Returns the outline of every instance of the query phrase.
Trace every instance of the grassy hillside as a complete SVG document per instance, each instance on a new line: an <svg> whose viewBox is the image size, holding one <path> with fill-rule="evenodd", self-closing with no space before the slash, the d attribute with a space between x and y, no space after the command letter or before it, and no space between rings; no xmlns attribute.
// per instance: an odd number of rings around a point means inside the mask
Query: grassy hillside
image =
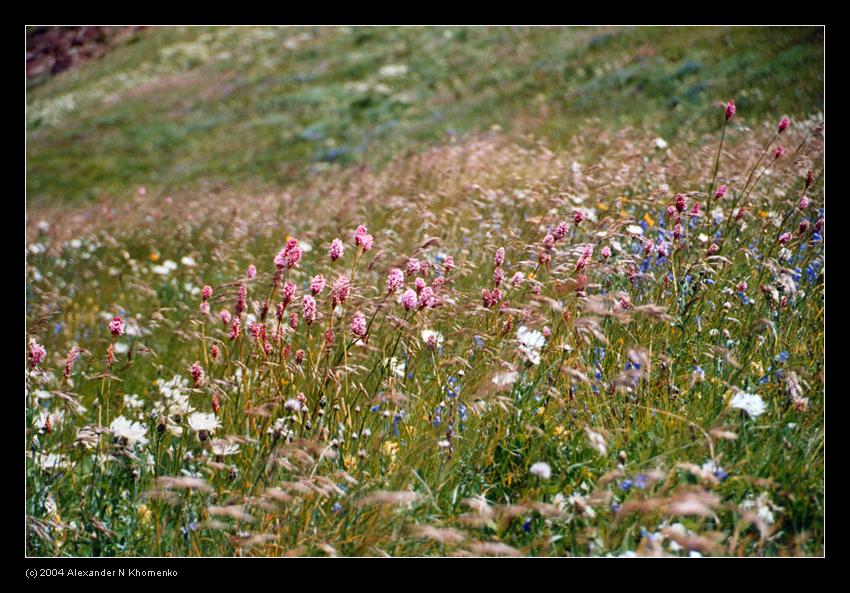
<svg viewBox="0 0 850 593"><path fill-rule="evenodd" d="M199 183L237 185L247 182L274 185L355 162L380 162L411 149L491 127L533 132L559 146L580 134L588 117L611 129L647 122L669 141L686 129L706 130L717 103L734 96L750 122L768 114L809 115L822 109L822 33L819 28L665 28L605 29L567 28L235 28L186 28L145 30L135 42L29 90L27 102L28 195L31 204L75 202L127 195L127 187L142 185L168 194L197 187Z"/></svg>

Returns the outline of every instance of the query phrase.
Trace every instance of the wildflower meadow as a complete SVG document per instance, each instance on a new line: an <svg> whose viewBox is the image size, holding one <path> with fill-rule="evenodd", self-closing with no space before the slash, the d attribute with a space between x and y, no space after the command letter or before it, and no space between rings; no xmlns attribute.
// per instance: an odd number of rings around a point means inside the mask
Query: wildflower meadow
<svg viewBox="0 0 850 593"><path fill-rule="evenodd" d="M25 383L25 543L27 556L818 556L824 554L824 139L822 42L810 30L680 29L274 28L153 29L131 42L28 89ZM230 97L250 91L238 128L228 113ZM529 75L531 64L554 64L565 51L555 79ZM472 67L512 43L489 74ZM734 49L719 62L709 57L715 45ZM273 98L267 88L302 84ZM798 90L783 81L791 71L800 79Z"/></svg>

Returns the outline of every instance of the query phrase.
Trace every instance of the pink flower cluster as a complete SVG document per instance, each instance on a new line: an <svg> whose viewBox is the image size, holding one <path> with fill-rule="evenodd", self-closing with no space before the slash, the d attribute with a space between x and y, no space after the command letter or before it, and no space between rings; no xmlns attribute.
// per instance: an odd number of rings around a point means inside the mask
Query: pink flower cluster
<svg viewBox="0 0 850 593"><path fill-rule="evenodd" d="M367 228L363 225L359 225L355 232L354 240L356 246L362 247L364 252L368 251L372 248L374 240L373 236L369 234Z"/></svg>
<svg viewBox="0 0 850 593"><path fill-rule="evenodd" d="M366 319L362 312L358 311L355 314L351 322L351 330L352 334L360 338L366 337L367 328Z"/></svg>
<svg viewBox="0 0 850 593"><path fill-rule="evenodd" d="M391 294L396 292L404 283L404 274L401 269L397 268L393 268L390 272L387 278L386 284L387 292Z"/></svg>
<svg viewBox="0 0 850 593"><path fill-rule="evenodd" d="M284 247L275 258L274 262L279 271L285 268L289 269L297 266L302 257L302 252L297 239L293 238L288 240Z"/></svg>
<svg viewBox="0 0 850 593"><path fill-rule="evenodd" d="M204 384L204 371L199 362L197 360L191 367L190 371L193 379L195 388L201 388Z"/></svg>
<svg viewBox="0 0 850 593"><path fill-rule="evenodd" d="M344 244L339 238L335 238L331 243L329 249L329 256L332 261L336 261L343 255L344 251Z"/></svg>
<svg viewBox="0 0 850 593"><path fill-rule="evenodd" d="M115 337L123 335L125 330L125 323L121 317L116 315L109 324L109 329L113 337Z"/></svg>
<svg viewBox="0 0 850 593"><path fill-rule="evenodd" d="M34 339L36 338L30 338L29 347L29 363L31 368L33 368L42 362L46 356L47 353L45 348Z"/></svg>

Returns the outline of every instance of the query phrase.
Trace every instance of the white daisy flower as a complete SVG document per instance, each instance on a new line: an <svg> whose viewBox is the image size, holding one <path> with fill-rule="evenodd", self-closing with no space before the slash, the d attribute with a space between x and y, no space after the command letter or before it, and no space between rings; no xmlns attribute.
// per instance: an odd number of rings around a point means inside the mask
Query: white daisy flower
<svg viewBox="0 0 850 593"><path fill-rule="evenodd" d="M239 452L240 448L238 444L232 443L225 439L218 439L211 442L211 449L214 455L218 457L223 457L237 454Z"/></svg>
<svg viewBox="0 0 850 593"><path fill-rule="evenodd" d="M444 336L439 332L433 330L425 329L421 332L422 341L427 344L429 339L433 336L436 341L437 346L441 346L444 342Z"/></svg>
<svg viewBox="0 0 850 593"><path fill-rule="evenodd" d="M535 462L531 467L529 471L533 475L535 475L547 481L551 476L551 467L548 463L544 462Z"/></svg>
<svg viewBox="0 0 850 593"><path fill-rule="evenodd" d="M197 432L200 440L204 441L221 426L220 422L214 413L207 413L195 412L190 415L188 419L188 425L193 431Z"/></svg>
<svg viewBox="0 0 850 593"><path fill-rule="evenodd" d="M751 394L744 392L739 392L730 400L730 407L742 410L751 418L756 418L761 415L767 410L766 405L760 396L756 394Z"/></svg>
<svg viewBox="0 0 850 593"><path fill-rule="evenodd" d="M148 439L146 437L147 427L140 423L129 420L123 416L119 416L112 421L109 428L118 444L133 448L137 443L144 445L148 443Z"/></svg>
<svg viewBox="0 0 850 593"><path fill-rule="evenodd" d="M540 363L540 352L545 345L546 340L542 332L535 330L531 330L525 326L518 327L517 336L520 346L520 350L532 364L537 365Z"/></svg>

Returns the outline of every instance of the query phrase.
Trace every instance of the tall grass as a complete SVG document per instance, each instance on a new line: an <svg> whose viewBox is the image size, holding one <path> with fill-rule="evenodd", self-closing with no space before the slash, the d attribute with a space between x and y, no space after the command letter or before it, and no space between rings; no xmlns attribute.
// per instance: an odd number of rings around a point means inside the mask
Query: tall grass
<svg viewBox="0 0 850 593"><path fill-rule="evenodd" d="M174 198L138 194L125 203L59 214L38 228L32 220L27 266L27 552L32 555L814 555L823 551L823 128L816 120L796 121L779 135L773 122L747 129L716 110L717 133L709 137L684 134L680 144L667 146L646 129L588 130L563 149L491 133L399 158L378 170L358 168L292 186L289 193L234 195L206 193ZM313 316L303 305L317 273L326 279ZM402 270L403 287L388 291L387 278L393 268ZM337 237L346 248L335 262L327 251ZM282 287L292 282L296 295L286 304Z"/></svg>

